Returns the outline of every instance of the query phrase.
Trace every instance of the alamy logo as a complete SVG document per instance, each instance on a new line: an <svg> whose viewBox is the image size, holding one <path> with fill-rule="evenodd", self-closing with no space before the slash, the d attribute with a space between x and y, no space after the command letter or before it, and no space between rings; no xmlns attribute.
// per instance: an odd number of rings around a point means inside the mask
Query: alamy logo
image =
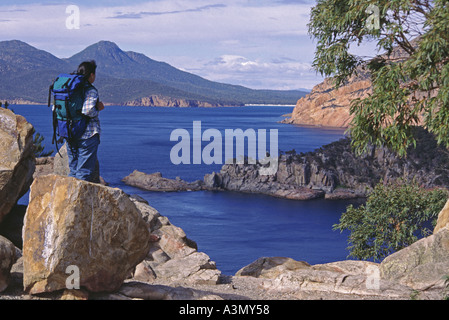
<svg viewBox="0 0 449 320"><path fill-rule="evenodd" d="M380 270L378 266L374 265L370 265L366 267L366 272L367 276L366 281L366 288L369 290L380 290Z"/></svg>
<svg viewBox="0 0 449 320"><path fill-rule="evenodd" d="M79 290L80 288L80 271L77 265L71 265L66 268L66 274L70 274L69 275L66 280L66 288L69 289L74 289Z"/></svg>
<svg viewBox="0 0 449 320"><path fill-rule="evenodd" d="M278 168L278 130L272 128L269 133L270 147L268 152L267 147L267 129L261 129L257 130L251 129L244 130L240 129L226 129L224 140L224 160L223 157L223 135L218 129L208 129L202 132L202 125L201 121L193 121L193 137L191 137L189 132L185 129L175 129L170 136L170 141L178 141L178 143L172 147L170 154L170 159L172 163L176 165L183 164L230 164L234 163L239 164L255 164L260 163L259 175L272 175L276 173ZM202 142L209 142L203 149ZM247 143L247 155L245 152L245 140ZM234 148L236 152L234 155Z"/></svg>
<svg viewBox="0 0 449 320"><path fill-rule="evenodd" d="M68 5L66 9L66 14L70 15L66 18L66 28L70 30L75 29L80 29L80 10L78 6L74 5Z"/></svg>
<svg viewBox="0 0 449 320"><path fill-rule="evenodd" d="M380 11L378 7L376 5L370 4L365 11L365 13L369 14L369 16L366 22L366 28L371 31L374 30L379 30L380 28Z"/></svg>

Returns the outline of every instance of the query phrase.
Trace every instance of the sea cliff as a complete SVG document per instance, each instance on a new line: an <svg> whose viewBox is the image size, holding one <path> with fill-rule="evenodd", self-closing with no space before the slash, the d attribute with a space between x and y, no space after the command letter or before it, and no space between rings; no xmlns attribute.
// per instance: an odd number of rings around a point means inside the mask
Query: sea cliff
<svg viewBox="0 0 449 320"><path fill-rule="evenodd" d="M371 81L368 73L360 69L359 75L351 77L344 85L339 88L335 88L334 79L328 78L321 83L315 86L309 94L298 101L290 117L283 120L282 123L312 126L337 127L349 127L352 117L350 113L350 107L351 101L358 98L362 99L368 96L371 92Z"/></svg>
<svg viewBox="0 0 449 320"><path fill-rule="evenodd" d="M367 67L367 61L356 68L354 74L338 87L336 87L334 79L331 77L326 78L323 82L315 86L309 94L299 99L290 117L283 120L282 123L301 125L331 127L339 127L346 128L350 126L353 117L350 112L351 102L357 99L363 99L369 96L372 92L372 88L371 75ZM408 57L408 53L400 47L395 47L389 55L385 54L380 55L380 58L390 61L400 61ZM417 46L419 39L415 39L411 41L411 46Z"/></svg>

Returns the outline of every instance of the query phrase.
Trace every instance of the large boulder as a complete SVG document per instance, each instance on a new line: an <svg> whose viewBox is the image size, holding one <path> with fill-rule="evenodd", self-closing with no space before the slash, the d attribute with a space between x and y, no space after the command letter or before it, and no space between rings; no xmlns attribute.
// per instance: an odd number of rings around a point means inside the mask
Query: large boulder
<svg viewBox="0 0 449 320"><path fill-rule="evenodd" d="M446 277L449 276L449 252L448 203L439 214L437 224L433 234L416 242L405 248L385 258L381 263L380 267L382 278L392 281L396 281L401 284L406 285L416 290L426 290L441 291L445 289L446 285Z"/></svg>
<svg viewBox="0 0 449 320"><path fill-rule="evenodd" d="M444 229L439 232L428 237L420 240L409 246L389 256L382 261L380 270L382 278L408 286L416 290L441 290L445 288L445 276L449 276L449 229Z"/></svg>
<svg viewBox="0 0 449 320"><path fill-rule="evenodd" d="M438 233L439 231L445 227L448 227L449 229L449 200L448 200L445 205L443 209L440 212L438 218L437 223L434 229L434 234Z"/></svg>
<svg viewBox="0 0 449 320"><path fill-rule="evenodd" d="M70 172L69 166L68 163L67 144L65 142L64 144L58 151L54 156L53 171L54 174L64 176L68 176Z"/></svg>
<svg viewBox="0 0 449 320"><path fill-rule="evenodd" d="M353 261L349 260L323 264L311 265L302 261L296 261L290 258L282 257L262 257L237 272L235 277L254 277L262 280L261 287L269 293L275 296L281 293L293 296L298 299L406 299L410 297L411 289L399 284L381 279L379 273L379 264L365 261Z"/></svg>
<svg viewBox="0 0 449 320"><path fill-rule="evenodd" d="M307 269L311 266L307 262L301 261L297 261L290 258L284 257L261 257L249 265L242 268L236 273L236 276L250 276L264 278L275 278L284 272L301 270L302 269Z"/></svg>
<svg viewBox="0 0 449 320"><path fill-rule="evenodd" d="M79 285L91 292L115 291L120 287L125 279L130 276L136 265L148 255L150 234L147 225L135 205L123 191L98 184L86 182L73 178L54 175L37 177L31 186L30 199L25 218L23 232L23 253L24 289L32 294L55 291L68 288L67 281L72 285L77 285L75 276L79 275Z"/></svg>
<svg viewBox="0 0 449 320"><path fill-rule="evenodd" d="M8 214L17 202L28 190L32 182L35 168L35 160L33 142L33 126L22 116L15 114L11 111L0 107L0 221Z"/></svg>
<svg viewBox="0 0 449 320"><path fill-rule="evenodd" d="M0 235L0 292L4 291L8 286L10 278L10 271L12 266L18 258L16 249L12 242L5 238Z"/></svg>

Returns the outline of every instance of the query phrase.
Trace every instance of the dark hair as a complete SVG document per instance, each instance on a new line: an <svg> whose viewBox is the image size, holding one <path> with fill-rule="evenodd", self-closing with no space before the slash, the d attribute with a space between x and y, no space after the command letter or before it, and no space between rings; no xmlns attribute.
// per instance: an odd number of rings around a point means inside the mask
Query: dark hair
<svg viewBox="0 0 449 320"><path fill-rule="evenodd" d="M95 61L93 60L89 61L82 62L81 64L80 64L76 73L79 75L82 75L86 77L87 78L89 78L91 74L96 74L96 70L97 66Z"/></svg>

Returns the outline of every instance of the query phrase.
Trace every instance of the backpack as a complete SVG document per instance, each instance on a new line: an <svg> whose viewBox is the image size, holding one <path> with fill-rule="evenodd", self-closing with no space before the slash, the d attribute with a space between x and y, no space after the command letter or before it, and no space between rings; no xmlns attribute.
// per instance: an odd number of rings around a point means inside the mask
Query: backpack
<svg viewBox="0 0 449 320"><path fill-rule="evenodd" d="M88 117L82 114L82 110L84 102L86 89L88 89L91 84L86 80L84 76L73 74L60 74L54 81L50 87L49 92L48 106L50 107L52 96L54 100L53 117L53 143L56 143L57 148L57 135L70 141L78 139L83 135L86 129L89 119Z"/></svg>

